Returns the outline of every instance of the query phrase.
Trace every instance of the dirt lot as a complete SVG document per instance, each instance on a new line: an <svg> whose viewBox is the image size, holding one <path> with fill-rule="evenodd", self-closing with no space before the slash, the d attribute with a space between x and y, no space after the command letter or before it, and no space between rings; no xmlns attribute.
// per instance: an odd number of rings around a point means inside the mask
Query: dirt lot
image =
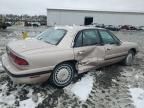
<svg viewBox="0 0 144 108"><path fill-rule="evenodd" d="M103 68L98 70L94 70L88 73L81 75L74 79L73 83L67 87L63 89L58 89L51 87L48 83L40 85L19 85L13 84L9 77L5 73L0 64L0 73L1 71L0 78L0 108L57 108L143 108L144 104L144 51L144 32L132 31L123 31L119 32L114 32L121 40L134 42L138 43L140 47L140 51L136 58L133 66L129 67L124 66L117 64ZM5 46L8 41L10 41L21 38L21 31L27 31L31 37L35 36L37 34L46 29L46 27L36 28L13 27L11 27L4 31L0 31L0 60L2 55L5 51Z"/></svg>

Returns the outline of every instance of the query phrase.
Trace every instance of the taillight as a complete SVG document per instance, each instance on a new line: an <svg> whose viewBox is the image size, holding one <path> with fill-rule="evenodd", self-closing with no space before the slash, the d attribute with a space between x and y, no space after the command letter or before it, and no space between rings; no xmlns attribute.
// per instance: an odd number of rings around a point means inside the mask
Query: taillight
<svg viewBox="0 0 144 108"><path fill-rule="evenodd" d="M10 56L16 64L21 65L29 65L27 61L22 58L21 58L17 56L11 52L9 54Z"/></svg>
<svg viewBox="0 0 144 108"><path fill-rule="evenodd" d="M21 58L17 57L16 57L14 61L16 64L21 65L28 65L28 62L25 60Z"/></svg>

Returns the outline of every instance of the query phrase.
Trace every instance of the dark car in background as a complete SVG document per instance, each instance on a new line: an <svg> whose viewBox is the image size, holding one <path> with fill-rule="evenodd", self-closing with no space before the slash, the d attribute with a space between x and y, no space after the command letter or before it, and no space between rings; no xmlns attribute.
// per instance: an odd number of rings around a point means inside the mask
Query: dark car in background
<svg viewBox="0 0 144 108"><path fill-rule="evenodd" d="M130 25L125 25L121 26L121 29L130 30L136 30L138 29L134 26Z"/></svg>
<svg viewBox="0 0 144 108"><path fill-rule="evenodd" d="M105 25L105 29L107 29L113 31L119 31L121 29L119 27L111 25L107 25L106 27Z"/></svg>

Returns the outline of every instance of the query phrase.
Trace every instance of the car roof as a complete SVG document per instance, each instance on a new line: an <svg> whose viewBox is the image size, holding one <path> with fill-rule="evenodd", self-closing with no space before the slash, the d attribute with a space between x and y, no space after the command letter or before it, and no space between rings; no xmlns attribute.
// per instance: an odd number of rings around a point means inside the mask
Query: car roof
<svg viewBox="0 0 144 108"><path fill-rule="evenodd" d="M68 25L64 26L55 26L56 29L65 29L69 31L69 30L72 31L70 30L74 31L78 31L86 29L99 29L106 30L104 28L100 28L92 26L74 26L76 25L72 26L66 26Z"/></svg>

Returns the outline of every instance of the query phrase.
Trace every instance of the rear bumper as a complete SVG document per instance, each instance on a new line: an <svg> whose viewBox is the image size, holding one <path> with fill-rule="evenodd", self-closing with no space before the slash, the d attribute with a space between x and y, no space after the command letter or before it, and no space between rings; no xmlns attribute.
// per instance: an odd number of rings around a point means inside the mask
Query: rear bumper
<svg viewBox="0 0 144 108"><path fill-rule="evenodd" d="M40 72L38 72L35 70L29 71L31 70L20 70L15 67L9 60L6 54L2 56L2 65L6 72L15 83L25 83L30 84L37 83L41 83L45 81L50 77L52 70L44 71L39 71L39 68L38 71Z"/></svg>

